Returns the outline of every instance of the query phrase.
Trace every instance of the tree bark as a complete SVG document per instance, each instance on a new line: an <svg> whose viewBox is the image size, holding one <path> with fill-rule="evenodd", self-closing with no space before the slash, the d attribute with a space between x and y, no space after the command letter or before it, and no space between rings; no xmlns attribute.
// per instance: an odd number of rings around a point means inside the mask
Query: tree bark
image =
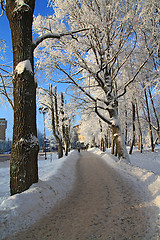
<svg viewBox="0 0 160 240"><path fill-rule="evenodd" d="M58 127L59 125L58 110L57 97L58 96L55 96L57 93L56 89L55 92L54 98L55 102L53 100L53 96L52 85L50 85L50 89L49 89L51 104L50 108L51 112L52 129L52 132L55 138L57 143L58 153L58 158L62 158L63 156L63 150L62 143L61 139L59 135L59 131ZM54 109L54 102L55 104L55 108L57 108L57 109Z"/></svg>
<svg viewBox="0 0 160 240"><path fill-rule="evenodd" d="M152 94L149 86L148 89L148 90L151 102L152 106L156 121L157 125L158 126L153 128L156 130L156 131L159 142L160 142L160 125L158 117L156 111L153 99Z"/></svg>
<svg viewBox="0 0 160 240"><path fill-rule="evenodd" d="M121 129L120 123L117 114L117 110L116 105L115 107L113 103L112 106L112 108L109 108L107 109L110 116L110 120L106 119L100 112L99 114L97 107L97 103L95 106L95 111L97 114L101 119L109 124L112 131L112 146L111 153L114 154L114 149L113 149L116 144L116 149L118 157L121 160L123 160L130 163L129 158L125 144L125 141L122 134Z"/></svg>
<svg viewBox="0 0 160 240"><path fill-rule="evenodd" d="M143 143L142 138L143 140L142 135L142 133L140 121L139 116L138 105L136 101L136 111L138 124L139 132L139 149L142 154L143 148Z"/></svg>
<svg viewBox="0 0 160 240"><path fill-rule="evenodd" d="M101 136L100 143L100 147L101 151L105 152L105 145L103 136L103 132L101 120L99 118L100 132Z"/></svg>
<svg viewBox="0 0 160 240"><path fill-rule="evenodd" d="M38 181L38 168L37 161L38 147L36 123L36 85L34 79L34 65L33 61L32 38L32 25L35 2L34 0L28 1L28 4L19 5L15 0L6 0L6 12L10 25L12 37L13 55L13 66L14 74L13 85L14 107L14 117L13 138L13 142L11 154L10 169L10 183L11 195L22 192L30 187L34 183Z"/></svg>
<svg viewBox="0 0 160 240"><path fill-rule="evenodd" d="M108 109L109 114L111 119L113 119L112 122L111 126L114 142L116 147L115 148L114 153L117 153L114 155L118 155L118 158L122 160L122 159L127 162L129 162L129 158L125 144L125 141L121 131L120 120L119 122L117 111L117 101L114 101L116 102L112 105L112 109Z"/></svg>
<svg viewBox="0 0 160 240"><path fill-rule="evenodd" d="M65 123L64 108L64 100L63 93L61 93L61 109L62 121L61 119L62 123L62 132L63 140L65 148L65 155L68 156L69 142L69 131L68 133L69 128L68 127Z"/></svg>
<svg viewBox="0 0 160 240"><path fill-rule="evenodd" d="M107 135L107 148L110 148L111 146L111 141L110 132L110 128L108 126Z"/></svg>
<svg viewBox="0 0 160 240"><path fill-rule="evenodd" d="M132 154L133 148L133 147L135 144L135 105L132 101L132 124L133 134L132 132L133 136L132 141L130 149L129 154Z"/></svg>
<svg viewBox="0 0 160 240"><path fill-rule="evenodd" d="M127 144L127 138L128 132L128 128L127 119L128 117L126 105L125 103L125 144Z"/></svg>
<svg viewBox="0 0 160 240"><path fill-rule="evenodd" d="M148 122L149 126L150 137L151 145L151 151L154 152L154 147L153 136L151 122L150 113L148 100L147 93L146 89L144 89L145 100L147 109Z"/></svg>

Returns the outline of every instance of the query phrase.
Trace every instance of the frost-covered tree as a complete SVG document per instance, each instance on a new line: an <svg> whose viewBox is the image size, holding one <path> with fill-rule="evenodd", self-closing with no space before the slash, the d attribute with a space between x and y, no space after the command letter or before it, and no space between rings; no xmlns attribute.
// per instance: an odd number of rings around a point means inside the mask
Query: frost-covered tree
<svg viewBox="0 0 160 240"><path fill-rule="evenodd" d="M64 157L63 156L63 152L62 139L60 129L60 124L58 100L57 93L57 89L56 85L53 89L52 85L50 85L48 90L41 88L38 89L38 96L40 109L44 109L47 111L45 111L47 115L47 127L51 129L53 135L56 141L58 150L58 158Z"/></svg>
<svg viewBox="0 0 160 240"><path fill-rule="evenodd" d="M61 91L60 96L57 92L57 86L52 87L52 83L51 85L50 83L49 90L47 90L43 88L38 88L37 93L38 91L38 102L41 110L45 109L47 110L46 112L47 118L46 120L48 129L50 129L56 141L58 150L58 158L64 157L63 156L63 149L64 147L66 157L68 155L70 144L70 126L72 118L69 113L67 107L65 103L64 95Z"/></svg>
<svg viewBox="0 0 160 240"><path fill-rule="evenodd" d="M129 59L133 56L133 54L138 48L137 42L141 39L142 33L137 29L143 18L141 14L141 6L138 1L103 1L81 0L77 2L76 0L64 1L59 0L57 1L50 1L54 10L54 14L46 18L39 16L35 20L34 26L39 33L50 31L55 28L63 29L68 28L75 30L79 28L83 28L88 29L88 31L63 39L56 44L51 41L46 42L38 49L37 53L40 58L36 64L41 68L45 67L45 71L48 72L48 77L56 69L60 70L66 77L62 81L72 83L84 93L92 104L97 115L105 122L110 125L117 148L118 156L121 159L128 159L128 155L125 146L118 117L117 110L119 100L126 92L128 87L136 78L138 74L153 53L153 49L147 49L145 42L145 38L143 35L144 46L143 50L144 54L137 62L137 64L129 78L120 81L119 77L123 70L127 67Z"/></svg>

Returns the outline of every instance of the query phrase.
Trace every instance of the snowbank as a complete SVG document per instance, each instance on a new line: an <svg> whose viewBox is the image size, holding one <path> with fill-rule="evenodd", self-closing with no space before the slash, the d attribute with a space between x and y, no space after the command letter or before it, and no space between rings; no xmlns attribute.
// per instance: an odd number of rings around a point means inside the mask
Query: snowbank
<svg viewBox="0 0 160 240"><path fill-rule="evenodd" d="M59 201L65 198L67 194L72 188L76 178L76 163L79 157L78 153L74 151L69 156L58 160L52 159L52 162L43 160L39 161L39 168L40 170L39 175L40 179L38 183L33 185L26 191L20 194L15 195L10 197L2 202L0 206L0 239L3 239L7 234L16 232L19 230L25 229L48 213Z"/></svg>
<svg viewBox="0 0 160 240"><path fill-rule="evenodd" d="M60 200L66 197L66 195L72 188L76 178L76 163L79 157L79 153L74 151L67 157L61 159L57 159L56 154L52 155L48 155L48 160L44 160L44 156L39 156L39 177L40 179L38 183L31 186L30 189L20 194L15 195L11 197L9 195L9 162L4 162L0 163L0 235L0 239L2 239L9 233L14 233L21 229L25 229L48 213ZM146 151L142 154L136 151L130 157L131 164L128 164L122 161L120 163L114 156L110 154L110 150L104 153L97 149L89 149L94 153L98 155L120 174L124 177L125 181L130 182L140 196L144 197L144 205L151 208L153 212L151 219L155 225L155 217L157 221L156 225L160 227L160 151L157 150L153 153ZM160 235L159 231L157 226L157 236Z"/></svg>

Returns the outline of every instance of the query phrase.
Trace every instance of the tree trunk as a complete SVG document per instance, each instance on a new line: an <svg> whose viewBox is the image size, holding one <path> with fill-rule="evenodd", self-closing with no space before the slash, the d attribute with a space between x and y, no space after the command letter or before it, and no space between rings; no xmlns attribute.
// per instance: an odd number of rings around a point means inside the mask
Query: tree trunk
<svg viewBox="0 0 160 240"><path fill-rule="evenodd" d="M6 0L6 12L10 25L12 37L13 55L13 65L14 75L13 84L14 106L14 117L13 138L13 142L11 154L10 169L10 183L11 195L22 192L30 187L34 183L38 182L38 167L37 163L38 145L36 123L36 85L34 79L34 65L33 60L32 37L32 25L35 0L28 1L28 5L19 3L14 0Z"/></svg>
<svg viewBox="0 0 160 240"><path fill-rule="evenodd" d="M125 144L125 141L121 131L121 128L120 123L118 119L117 110L116 105L115 107L110 110L110 108L108 111L110 115L110 117L112 120L112 124L111 126L113 139L115 143L116 147L116 151L119 159L121 160L122 159L127 162L129 162L129 158Z"/></svg>
<svg viewBox="0 0 160 240"><path fill-rule="evenodd" d="M141 124L140 123L139 114L137 102L136 103L136 111L138 123L139 133L139 149L142 154L143 147L142 136Z"/></svg>
<svg viewBox="0 0 160 240"><path fill-rule="evenodd" d="M132 154L133 148L133 147L135 144L135 105L132 101L132 122L133 134L132 132L133 136L132 141L130 149L129 154Z"/></svg>
<svg viewBox="0 0 160 240"><path fill-rule="evenodd" d="M157 125L158 126L154 128L156 131L159 142L160 144L160 125L158 117L156 111L153 99L151 91L149 87L148 86L148 90L151 102L152 106L156 121Z"/></svg>
<svg viewBox="0 0 160 240"><path fill-rule="evenodd" d="M56 130L56 131L59 136L59 123L58 108L57 93L57 86L55 86L54 90L55 90L54 94L54 98L55 110L55 116Z"/></svg>
<svg viewBox="0 0 160 240"><path fill-rule="evenodd" d="M105 146L104 139L105 138L101 137L100 145L101 151L105 152Z"/></svg>
<svg viewBox="0 0 160 240"><path fill-rule="evenodd" d="M125 104L125 144L127 144L127 140L128 130L127 117L128 117L127 114L127 109Z"/></svg>
<svg viewBox="0 0 160 240"><path fill-rule="evenodd" d="M116 144L116 146L118 157L119 159L128 162L130 162L128 153L125 145L125 141L122 134L121 129L120 123L118 118L117 111L116 103L112 103L112 107L111 107L107 109L110 116L110 118L109 120L105 118L102 114L98 112L97 107L97 102L95 106L95 111L97 114L101 119L109 124L112 131L112 146L111 153L114 154L114 149L113 149Z"/></svg>
<svg viewBox="0 0 160 240"><path fill-rule="evenodd" d="M70 144L69 135L69 128L67 124L65 127L65 139L66 137L65 146L65 155L68 156L69 148L69 142Z"/></svg>
<svg viewBox="0 0 160 240"><path fill-rule="evenodd" d="M145 98L147 110L148 121L150 134L151 147L151 151L154 152L154 147L153 136L151 122L150 116L150 112L149 107L147 93L145 88L144 90Z"/></svg>
<svg viewBox="0 0 160 240"><path fill-rule="evenodd" d="M62 143L60 138L56 132L55 125L55 120L54 111L54 107L52 107L51 110L52 118L51 116L52 120L52 131L57 143L58 153L58 158L62 158L63 156L63 150Z"/></svg>
<svg viewBox="0 0 160 240"><path fill-rule="evenodd" d="M129 159L125 144L125 142L122 135L121 130L119 126L120 125L115 125L111 126L111 127L113 134L113 136L116 147L117 154L119 159L122 159L127 161L128 163L129 161ZM115 153L115 149L113 153L113 154Z"/></svg>
<svg viewBox="0 0 160 240"><path fill-rule="evenodd" d="M105 145L103 135L102 137L103 133L102 124L100 118L99 120L100 130L101 136L100 143L100 147L101 151L105 152Z"/></svg>
<svg viewBox="0 0 160 240"><path fill-rule="evenodd" d="M115 141L112 133L112 139L111 150L111 154L114 154L115 150Z"/></svg>
<svg viewBox="0 0 160 240"><path fill-rule="evenodd" d="M111 141L110 132L110 128L108 126L107 135L107 148L110 148L111 146Z"/></svg>
<svg viewBox="0 0 160 240"><path fill-rule="evenodd" d="M64 100L63 93L61 93L61 109L62 121L61 119L62 123L62 132L63 140L65 148L65 155L68 156L69 142L69 138L68 127L65 123L64 108Z"/></svg>
<svg viewBox="0 0 160 240"><path fill-rule="evenodd" d="M61 139L59 135L58 122L59 124L58 114L57 116L58 112L58 109L55 110L54 108L53 101L53 94L52 85L50 85L49 94L50 92L51 108L50 106L51 113L52 129L52 131L57 143L58 153L58 158L62 158L63 156L63 150L62 143ZM55 108L58 108L57 99L57 95L56 97L57 92L55 89L54 101L55 99Z"/></svg>

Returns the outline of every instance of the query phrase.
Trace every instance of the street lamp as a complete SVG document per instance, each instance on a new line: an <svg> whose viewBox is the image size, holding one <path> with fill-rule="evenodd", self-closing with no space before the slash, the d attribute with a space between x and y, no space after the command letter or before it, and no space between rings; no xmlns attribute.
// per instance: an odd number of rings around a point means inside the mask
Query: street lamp
<svg viewBox="0 0 160 240"><path fill-rule="evenodd" d="M46 108L40 107L42 108L39 108L40 113L44 114L43 115L44 129L44 147L45 157L45 161L47 159L46 152L46 139L45 126L45 114L46 114L48 110L47 106Z"/></svg>

